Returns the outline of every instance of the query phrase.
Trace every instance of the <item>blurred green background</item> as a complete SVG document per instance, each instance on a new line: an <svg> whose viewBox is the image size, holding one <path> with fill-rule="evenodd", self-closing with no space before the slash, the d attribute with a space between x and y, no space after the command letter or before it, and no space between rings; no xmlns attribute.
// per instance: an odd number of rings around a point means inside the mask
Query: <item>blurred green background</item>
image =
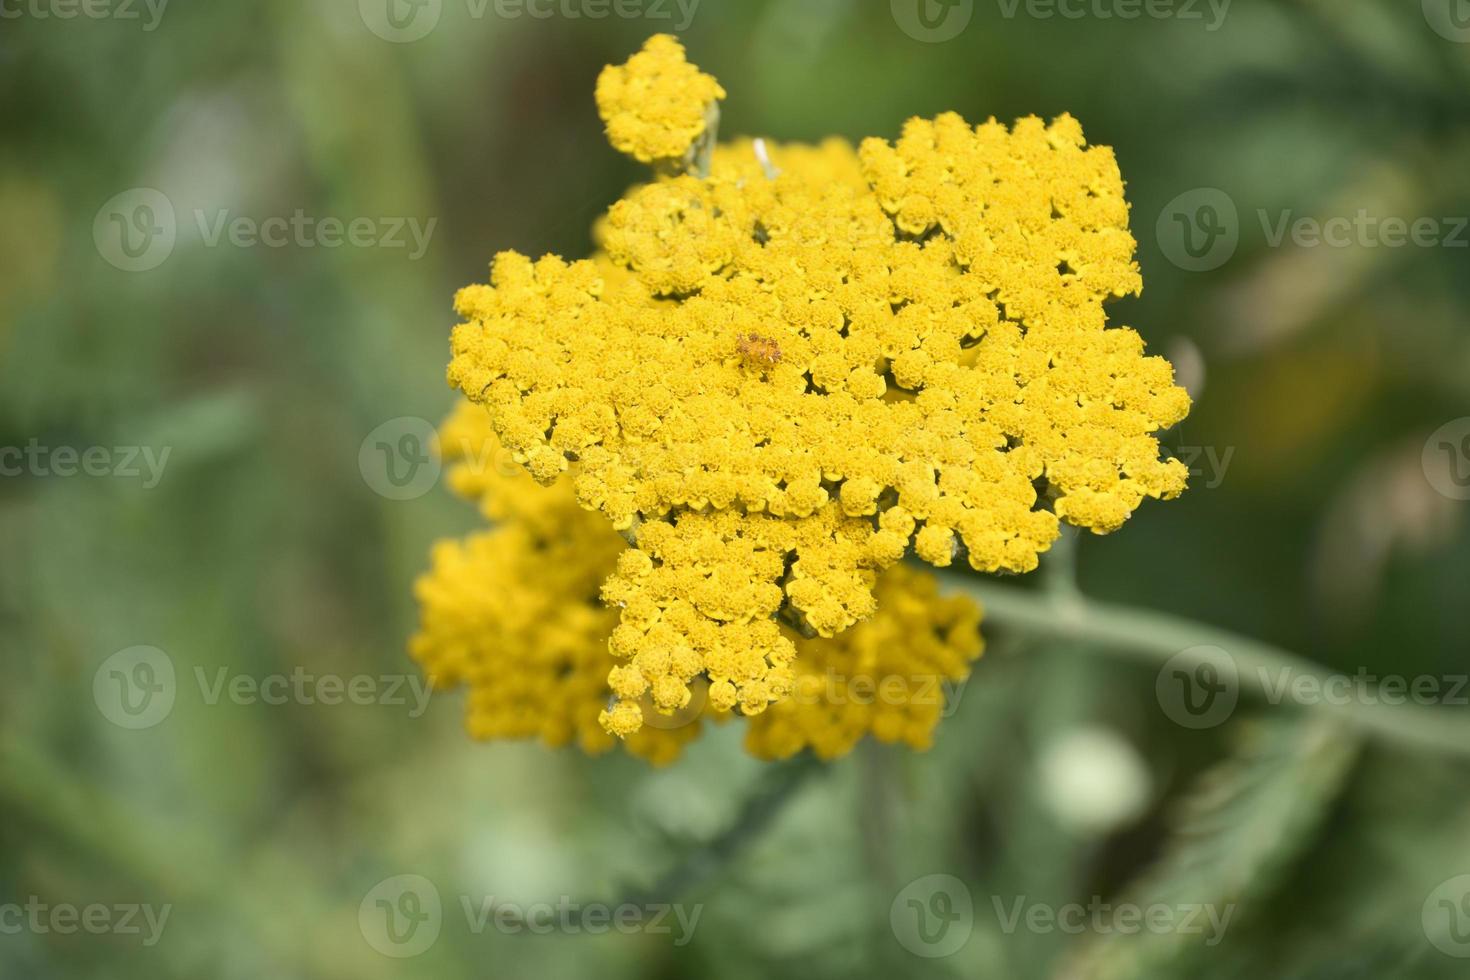
<svg viewBox="0 0 1470 980"><path fill-rule="evenodd" d="M257 703L208 695L195 678L411 678L412 584L434 539L480 523L444 486L385 487L358 452L374 430L441 418L453 402L443 380L453 290L483 277L496 250L585 255L592 219L642 173L606 146L591 95L596 74L656 32L673 31L728 90L721 132L790 140L896 135L905 118L953 109L974 120L1072 112L1093 142L1114 145L1128 188L1147 290L1113 312L1174 361L1197 398L1194 413L1163 442L1197 468L1183 500L1145 505L1121 534L1080 542L1077 574L1089 595L1186 616L1274 642L1337 671L1450 679L1470 671L1464 475L1470 463L1470 234L1456 216L1470 215L1470 6L1461 0L1266 0L1168 3L887 0L561 0L551 3L377 0L146 5L139 0L0 0L0 447L37 448L0 483L0 977L436 978L549 977L1464 977L1469 945L1470 789L1463 761L1356 737L1248 698L1226 723L1196 731L1172 722L1158 699L1156 667L988 628L989 650L925 756L870 746L804 781L732 859L700 864L679 902L701 910L691 938L648 931L591 935L472 928L461 899L607 901L649 884L731 823L773 772L740 754L738 725L711 734L674 768L467 739L457 695L404 704ZM1012 909L1095 904L1099 901L1233 910L1222 942L1172 929L1129 935L1106 913L1080 930L1013 922ZM432 881L444 907L437 940L414 956L384 956L366 933L378 886L402 874ZM172 710L139 728L106 706L116 673L146 683L157 661L178 671ZM215 229L299 214L313 222L366 220L356 242L328 248L330 223L267 245ZM1335 245L1278 227L1364 213L1374 221L1431 219L1420 242L1390 245L1388 225L1358 223ZM939 947L899 922L912 908L938 916ZM63 447L92 455L98 473L69 475ZM52 913L103 905L92 931ZM118 909L143 906L129 932ZM151 937L143 911L167 920Z"/></svg>

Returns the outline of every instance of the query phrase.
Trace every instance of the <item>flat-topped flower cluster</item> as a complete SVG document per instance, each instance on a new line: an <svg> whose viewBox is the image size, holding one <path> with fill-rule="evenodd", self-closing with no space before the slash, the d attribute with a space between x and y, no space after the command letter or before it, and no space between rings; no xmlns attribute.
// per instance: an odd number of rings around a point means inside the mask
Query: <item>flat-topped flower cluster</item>
<svg viewBox="0 0 1470 980"><path fill-rule="evenodd" d="M614 204L595 230L599 251L586 261L497 255L489 282L460 292L448 380L483 411L489 432L519 466L588 516L623 534L627 548L590 549L577 574L608 570L600 595L617 613L607 632L605 731L628 738L706 698L709 712L757 717L788 700L815 663L867 646L859 631L883 616L894 591L929 597L907 611L909 630L879 625L886 668L935 661L952 678L980 648L948 637L938 652L927 641L967 615L934 595L932 580L896 564L908 554L940 567L961 559L980 572L1030 572L1066 522L1101 533L1118 529L1145 498L1172 498L1184 489L1186 468L1161 456L1156 434L1183 419L1190 405L1166 360L1148 355L1134 330L1108 326L1104 302L1141 290L1120 172L1108 147L1089 147L1072 117L972 126L953 114L907 123L900 139L784 146L748 140L714 144L720 85L686 61L679 43L662 35L599 80L597 97L613 145L655 166L655 177ZM789 750L803 724L778 711L786 736L751 737Z"/></svg>

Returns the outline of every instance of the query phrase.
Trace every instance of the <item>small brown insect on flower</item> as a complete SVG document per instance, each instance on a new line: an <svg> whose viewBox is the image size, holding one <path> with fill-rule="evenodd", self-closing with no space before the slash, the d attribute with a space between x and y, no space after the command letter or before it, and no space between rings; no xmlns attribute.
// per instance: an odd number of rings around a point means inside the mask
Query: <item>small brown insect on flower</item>
<svg viewBox="0 0 1470 980"><path fill-rule="evenodd" d="M782 352L779 345L775 339L764 337L753 332L737 338L737 349L747 365L764 368L774 367L782 361Z"/></svg>

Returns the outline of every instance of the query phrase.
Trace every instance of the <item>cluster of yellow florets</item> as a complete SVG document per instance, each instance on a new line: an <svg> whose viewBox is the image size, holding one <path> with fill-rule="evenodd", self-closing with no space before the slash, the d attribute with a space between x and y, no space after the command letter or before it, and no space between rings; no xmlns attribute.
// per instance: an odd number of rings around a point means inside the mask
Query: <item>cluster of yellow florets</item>
<svg viewBox="0 0 1470 980"><path fill-rule="evenodd" d="M1029 572L1057 537L1061 520L1099 532L1115 530L1146 497L1170 498L1184 489L1185 467L1161 457L1155 433L1182 420L1190 405L1165 359L1147 356L1131 328L1107 328L1104 301L1140 290L1121 177L1110 149L1086 146L1075 119L969 124L950 113L931 121L911 120L898 141L784 146L741 140L713 150L708 169L661 175L615 204L596 230L602 251L589 261L497 255L489 283L461 290L448 379L489 413L491 425L514 460L546 484L575 464L577 501L601 513L632 542L603 591L622 613L611 642L615 703L602 719L619 736L639 731L648 698L660 712L681 710L702 682L715 708L754 715L789 696L800 670L796 646L778 624L830 639L874 614L876 577L908 553L941 567L961 558L981 571ZM668 139L655 156L684 158L702 130L687 124L695 97L671 80L697 73L670 39L655 38L626 67L605 72L598 98L608 118L636 117Z"/></svg>
<svg viewBox="0 0 1470 980"><path fill-rule="evenodd" d="M605 67L596 84L596 101L612 146L646 164L674 164L684 160L696 143L715 128L718 101L727 95L716 79L687 62L682 45L670 35L659 35L650 39L641 51L622 65Z"/></svg>
<svg viewBox="0 0 1470 980"><path fill-rule="evenodd" d="M436 689L468 687L467 725L471 735L481 739L540 738L552 746L575 743L588 753L606 751L617 742L596 720L607 701L607 638L618 617L597 600L601 581L625 544L601 518L578 507L568 487L544 489L517 467L508 468L483 411L467 403L460 406L441 431L440 443L455 490L476 501L497 524L492 530L435 544L430 571L416 584L423 624L409 647ZM656 761L669 761L696 731L649 727L626 741L630 751Z"/></svg>
<svg viewBox="0 0 1470 980"><path fill-rule="evenodd" d="M623 739L628 751L657 763L670 762L702 729L703 721L727 719L736 702L723 693L729 676L744 677L738 667L677 675L680 694L692 683L700 698L657 696L633 669L614 658L618 613L597 599L602 580L642 553L631 550L603 517L578 506L569 478L543 488L512 464L490 429L488 414L465 401L441 429L440 442L453 488L479 504L496 525L492 530L435 545L431 569L416 585L423 623L410 648L436 688L468 688L467 723L472 736L484 739L540 738L550 745L575 744L588 753L604 752L618 742L599 720L614 692L623 698L614 711L643 705L649 722ZM868 732L883 740L925 746L944 706L944 682L963 678L980 650L979 610L968 598L940 599L933 577L899 565L882 576L876 588L883 604L879 613L836 640L805 639L766 618L756 630L799 650L795 664L787 659L781 711L752 718L746 746L760 758L783 758L809 746L827 759L845 753ZM677 660L683 637L670 631L668 661ZM728 657L751 657L750 648L731 642ZM691 616L688 631L696 635L709 621Z"/></svg>
<svg viewBox="0 0 1470 980"><path fill-rule="evenodd" d="M950 684L968 678L971 661L981 653L980 610L965 597L941 598L933 575L900 563L880 575L874 588L879 608L871 618L833 638L796 639L797 676L791 694L751 720L746 742L749 752L764 759L785 758L809 747L823 760L844 755L868 733L883 742L901 742L919 751L931 747L934 729L950 704Z"/></svg>

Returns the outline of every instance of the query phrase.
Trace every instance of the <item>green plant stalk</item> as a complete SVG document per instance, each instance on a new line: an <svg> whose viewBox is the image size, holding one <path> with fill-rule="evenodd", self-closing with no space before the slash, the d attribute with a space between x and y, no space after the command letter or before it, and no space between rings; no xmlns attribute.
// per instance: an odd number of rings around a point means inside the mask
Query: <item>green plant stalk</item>
<svg viewBox="0 0 1470 980"><path fill-rule="evenodd" d="M1197 666L1211 658L1197 649L1215 647L1225 650L1236 664L1241 691L1262 696L1280 694L1280 703L1324 713L1364 733L1408 747L1470 757L1470 713L1407 703L1384 703L1381 694L1371 698L1330 699L1303 696L1295 684L1305 676L1319 685L1340 677L1315 663L1267 643L1181 617L1092 600L1073 590L1028 591L985 581L972 574L950 570L937 571L944 588L969 595L983 605L986 626L1015 630L1030 639L1071 641L1081 649L1108 651L1157 666L1176 658L1181 667Z"/></svg>
<svg viewBox="0 0 1470 980"><path fill-rule="evenodd" d="M812 778L825 769L819 760L807 751L791 758L774 763L728 827L714 837L695 846L647 888L634 890L623 901L630 904L645 904L653 902L671 902L695 890L715 876L783 813L787 805Z"/></svg>

